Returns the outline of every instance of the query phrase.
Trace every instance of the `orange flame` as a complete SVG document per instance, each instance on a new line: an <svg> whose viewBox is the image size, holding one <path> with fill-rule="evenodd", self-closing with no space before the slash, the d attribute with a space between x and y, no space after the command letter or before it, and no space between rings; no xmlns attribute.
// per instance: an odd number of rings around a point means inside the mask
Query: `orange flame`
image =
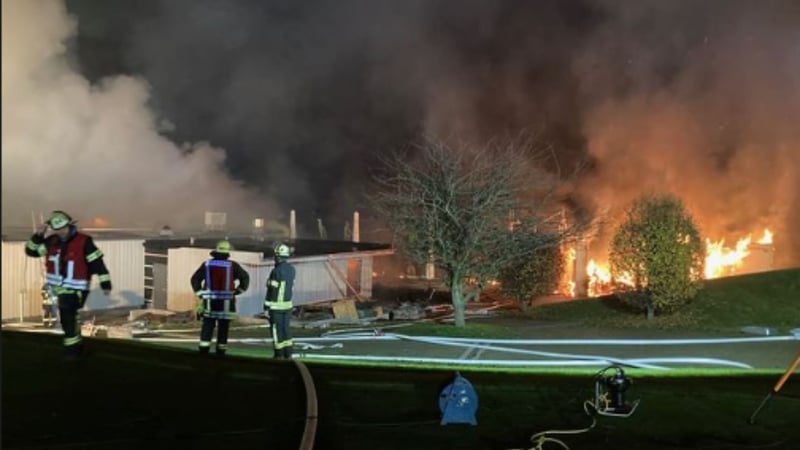
<svg viewBox="0 0 800 450"><path fill-rule="evenodd" d="M707 238L706 243L705 272L704 279L710 279L733 275L739 273L751 251L752 240L750 235L738 240L733 248L726 247L724 239L714 242ZM588 296L593 297L608 294L614 291L615 286L623 285L634 286L634 281L632 275L628 273L612 275L607 263L598 263L593 259L586 265L586 272L588 279ZM769 229L765 229L763 236L755 243L762 245L773 245L773 234ZM568 292L574 296L574 283ZM574 262L574 252L572 256Z"/></svg>
<svg viewBox="0 0 800 450"><path fill-rule="evenodd" d="M738 269L742 267L744 260L750 253L749 248L751 241L750 235L738 241L733 249L725 247L723 239L714 243L709 239L706 240L705 279L711 279L732 274Z"/></svg>
<svg viewBox="0 0 800 450"><path fill-rule="evenodd" d="M109 226L109 221L101 216L97 216L92 219L90 223L92 227L104 228Z"/></svg>

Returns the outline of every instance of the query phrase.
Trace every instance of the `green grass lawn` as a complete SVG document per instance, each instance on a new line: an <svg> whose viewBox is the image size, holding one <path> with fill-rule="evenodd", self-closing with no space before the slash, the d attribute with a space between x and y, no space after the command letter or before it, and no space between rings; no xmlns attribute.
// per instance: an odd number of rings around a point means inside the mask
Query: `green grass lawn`
<svg viewBox="0 0 800 450"><path fill-rule="evenodd" d="M593 337L620 337L620 331L627 331L633 336L656 332L668 336L677 336L684 333L710 335L739 333L742 326L757 325L775 327L781 334L800 326L800 268L706 281L695 299L675 313L658 317L648 321L643 314L625 309L612 297L576 300L536 307L527 312L504 311L493 317L469 319L467 327L460 329L451 325L432 322L401 323L380 321L369 325L350 325L334 324L324 329L292 329L295 337L311 337L337 330L360 328L370 329L386 327L384 331L419 336L494 338L574 337L574 328L564 332L557 325L567 323L589 328ZM265 329L250 328L232 331L232 337L266 337ZM166 324L153 326L154 331L160 328L199 328L199 321L185 324ZM232 327L249 326L253 323L235 323Z"/></svg>
<svg viewBox="0 0 800 450"><path fill-rule="evenodd" d="M86 343L93 352L81 365L62 364L58 336L2 331L3 409L2 448L181 449L297 449L303 428L305 399L302 384L293 364L262 359L233 357L222 360L200 356L191 351L132 342L91 339ZM315 449L490 449L531 448L530 435L544 430L582 428L591 422L581 405L592 396L593 378L591 373L523 373L464 369L460 372L472 383L479 397L478 425L439 425L438 395L452 378L454 371L405 367L362 367L308 363L319 399L319 426ZM628 371L634 382L628 392L629 399L642 399L637 412L628 419L599 417L596 428L586 433L559 437L573 450L605 448L690 449L800 449L800 384L794 376L760 415L756 425L747 425L746 420L778 378L773 374L718 372L663 376L645 371ZM543 450L559 447L550 443Z"/></svg>
<svg viewBox="0 0 800 450"><path fill-rule="evenodd" d="M265 348L232 347L232 357L222 360L196 355L194 343L181 344L182 348L99 339L87 340L92 353L80 365L62 363L59 336L2 331L3 449L53 448L132 449L146 448L197 449L297 448L305 417L303 385L293 364L268 360ZM592 395L592 370L470 369L459 369L474 385L479 397L478 425L439 426L438 394L457 369L441 365L341 364L308 362L318 393L320 405L317 449L490 449L531 448L530 435L544 430L582 428L591 423L581 407ZM602 418L591 432L558 437L574 450L603 448L692 449L800 449L800 380L795 373L752 426L745 421L781 375L778 371L694 370L660 372L629 370L635 381L628 394L643 401L632 418ZM503 317L470 321L465 329L423 322L390 330L401 334L487 338L568 337L577 329L557 326L564 323L580 324L595 336L647 335L652 337L718 333L732 335L745 325L771 325L783 333L800 326L800 269L708 281L696 300L677 313L650 321L623 311L610 299L581 300L537 308L525 315L507 313ZM244 334L265 337L267 331L257 328ZM297 334L318 334L326 330L311 330ZM559 447L551 442L543 450Z"/></svg>
<svg viewBox="0 0 800 450"><path fill-rule="evenodd" d="M742 326L755 325L775 327L780 333L786 333L791 329L800 327L800 269L754 274L707 281L694 300L675 313L658 317L648 322L642 313L635 313L624 309L613 297L579 300L539 307L526 314L530 319L544 321L565 321L576 322L593 327L616 328L634 328L658 330L720 332L725 333L738 332Z"/></svg>

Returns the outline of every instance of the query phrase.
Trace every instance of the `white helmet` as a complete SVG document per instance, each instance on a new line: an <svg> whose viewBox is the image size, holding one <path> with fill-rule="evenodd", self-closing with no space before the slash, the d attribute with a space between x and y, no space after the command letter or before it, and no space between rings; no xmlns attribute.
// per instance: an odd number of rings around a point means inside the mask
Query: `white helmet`
<svg viewBox="0 0 800 450"><path fill-rule="evenodd" d="M290 256L291 251L289 247L285 244L281 243L278 243L274 248L274 255L277 257L281 257L285 258Z"/></svg>
<svg viewBox="0 0 800 450"><path fill-rule="evenodd" d="M76 222L68 214L63 211L57 210L58 211L53 211L50 217L46 222L52 230L59 230L65 228L70 225L74 224Z"/></svg>

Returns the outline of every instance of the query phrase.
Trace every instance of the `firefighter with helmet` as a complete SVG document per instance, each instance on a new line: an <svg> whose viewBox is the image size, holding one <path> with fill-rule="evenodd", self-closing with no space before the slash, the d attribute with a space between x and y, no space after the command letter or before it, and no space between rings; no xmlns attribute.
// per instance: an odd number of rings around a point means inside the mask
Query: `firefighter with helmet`
<svg viewBox="0 0 800 450"><path fill-rule="evenodd" d="M279 242L274 248L274 256L275 266L271 271L267 281L267 290L264 305L264 309L267 314L271 327L274 351L274 357L281 359L290 359L292 355L292 349L293 343L290 332L290 322L292 314L292 294L295 277L295 268L288 261L291 251L288 245Z"/></svg>
<svg viewBox="0 0 800 450"><path fill-rule="evenodd" d="M26 254L31 257L46 257L46 285L56 298L63 332L65 356L72 359L81 355L83 348L79 318L79 311L84 305L89 293L91 277L96 274L104 294L108 296L112 288L110 275L104 263L103 254L89 235L79 232L72 217L63 211L58 210L53 212L49 218L31 237L26 244ZM48 229L53 232L46 236Z"/></svg>
<svg viewBox="0 0 800 450"><path fill-rule="evenodd" d="M232 247L229 241L221 239L209 254L213 257L200 265L191 278L191 286L199 300L196 311L202 319L202 325L200 335L199 350L200 354L209 354L214 328L218 322L216 356L224 356L226 352L230 321L236 317L236 296L246 291L249 285L249 274L235 261L229 259Z"/></svg>

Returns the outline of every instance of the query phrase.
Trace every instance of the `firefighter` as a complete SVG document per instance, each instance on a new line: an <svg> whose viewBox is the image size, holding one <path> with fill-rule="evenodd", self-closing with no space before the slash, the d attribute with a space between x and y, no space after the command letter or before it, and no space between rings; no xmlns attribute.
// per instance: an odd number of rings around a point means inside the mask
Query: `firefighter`
<svg viewBox="0 0 800 450"><path fill-rule="evenodd" d="M223 240L218 242L215 248L210 254L212 258L203 263L195 272L191 278L192 288L200 300L197 307L196 311L202 319L199 347L200 354L206 354L210 353L211 341L215 326L218 322L216 355L222 357L226 352L230 321L236 317L236 296L246 291L249 285L249 274L235 261L229 259L232 247L229 241Z"/></svg>
<svg viewBox="0 0 800 450"><path fill-rule="evenodd" d="M271 272L267 281L267 289L264 306L271 327L275 358L290 359L292 355L292 348L293 342L290 335L290 323L292 312L292 294L295 277L295 268L287 261L290 254L290 249L286 244L278 243L274 248L274 255L275 265Z"/></svg>
<svg viewBox="0 0 800 450"><path fill-rule="evenodd" d="M91 276L97 275L104 294L108 296L112 288L110 275L104 263L102 250L98 249L91 237L78 231L74 220L64 211L54 211L49 218L31 237L26 244L26 254L31 257L46 257L46 283L50 291L57 299L59 312L64 338L65 355L70 359L80 356L83 350L79 317L79 311L84 305L89 293ZM53 230L50 235L44 236L48 229Z"/></svg>
<svg viewBox="0 0 800 450"><path fill-rule="evenodd" d="M42 287L40 292L42 299L42 319L43 325L49 328L55 327L58 320L58 303L57 296L54 295L50 286L46 282Z"/></svg>

